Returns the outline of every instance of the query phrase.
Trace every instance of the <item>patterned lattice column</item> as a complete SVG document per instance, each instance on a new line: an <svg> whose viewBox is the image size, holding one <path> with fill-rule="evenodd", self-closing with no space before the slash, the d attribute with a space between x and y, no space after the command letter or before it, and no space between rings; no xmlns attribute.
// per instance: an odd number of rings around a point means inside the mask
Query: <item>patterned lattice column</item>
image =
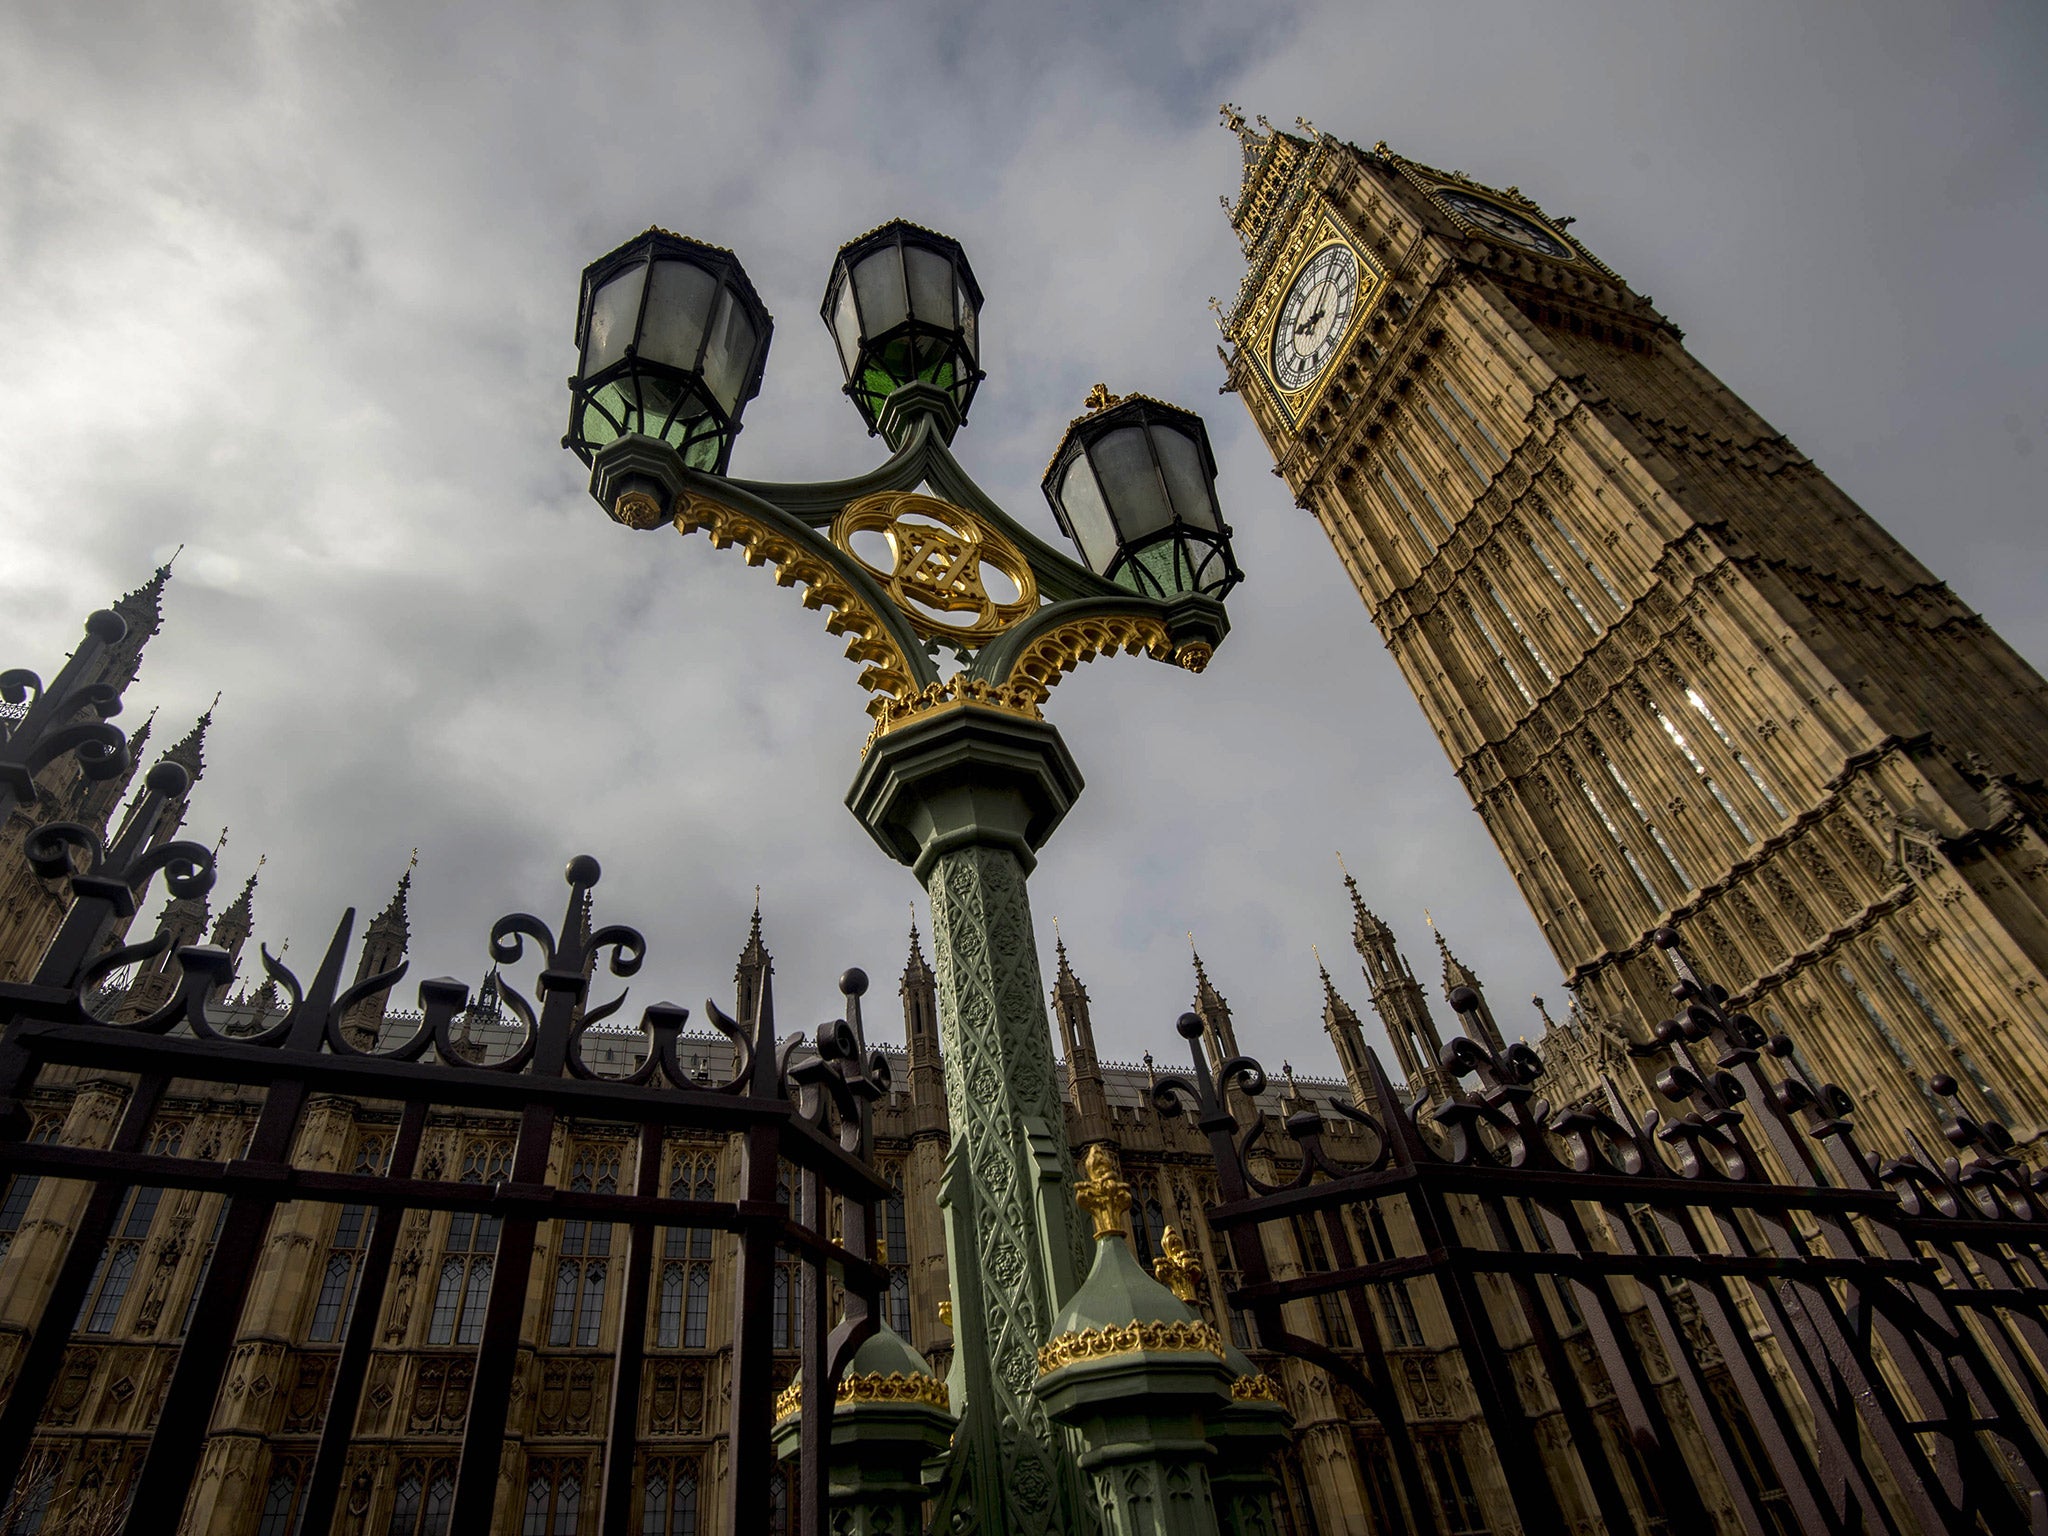
<svg viewBox="0 0 2048 1536"><path fill-rule="evenodd" d="M1081 779L1056 732L1041 723L989 710L965 708L884 735L872 748L847 802L885 849L916 872L930 896L951 1142L942 1190L954 1319L954 1410L961 1418L935 1529L1035 1536L1093 1531L1091 1504L1066 1433L1053 1423L1032 1390L1054 1315L1077 1286L1085 1246L1072 1196L1073 1179L1026 888L1035 853L1079 794Z"/></svg>

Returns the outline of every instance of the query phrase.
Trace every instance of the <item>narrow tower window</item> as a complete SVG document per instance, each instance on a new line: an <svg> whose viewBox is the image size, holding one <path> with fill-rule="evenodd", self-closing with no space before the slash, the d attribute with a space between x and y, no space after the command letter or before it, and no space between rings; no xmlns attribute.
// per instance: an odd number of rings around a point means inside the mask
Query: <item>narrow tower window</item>
<svg viewBox="0 0 2048 1536"><path fill-rule="evenodd" d="M1686 698L1706 721L1724 747L1777 815L1782 819L1788 816L1788 811L1744 753L1737 748L1730 735L1701 695L1696 689L1687 687Z"/></svg>
<svg viewBox="0 0 2048 1536"><path fill-rule="evenodd" d="M1427 550L1433 554L1438 546L1418 518L1411 504L1387 471L1383 467L1379 472L1379 477L1387 491L1401 508L1408 522Z"/></svg>
<svg viewBox="0 0 2048 1536"><path fill-rule="evenodd" d="M1664 905L1655 888L1592 787L1573 772L1572 778L1593 810L1635 877L1654 910L1662 910Z"/></svg>
<svg viewBox="0 0 2048 1536"><path fill-rule="evenodd" d="M1518 672L1476 608L1468 605L1466 611L1483 637L1498 662L1506 672L1527 704L1534 706L1535 700Z"/></svg>
<svg viewBox="0 0 2048 1536"><path fill-rule="evenodd" d="M1601 632L1601 627L1541 544L1530 536L1528 544L1555 583L1562 591L1591 634L1598 636Z"/></svg>
<svg viewBox="0 0 2048 1536"><path fill-rule="evenodd" d="M1902 1043L1852 970L1845 964L1837 964L1835 968L1838 979L1846 986L1901 1068L1914 1083L1941 1119L1949 1119L1949 1112L1920 1075Z"/></svg>
<svg viewBox="0 0 2048 1536"><path fill-rule="evenodd" d="M1397 445L1395 449L1396 455L1411 481L1421 493L1433 514L1446 532L1453 532L1453 524L1440 503L1430 490L1426 481L1402 448Z"/></svg>
<svg viewBox="0 0 2048 1536"><path fill-rule="evenodd" d="M1758 839L1725 793L1708 772L1684 736L1653 701L1648 707L1668 737L1681 752L1700 780L1746 841L1755 843Z"/></svg>
<svg viewBox="0 0 2048 1536"><path fill-rule="evenodd" d="M1545 507L1544 517L1557 532L1574 556L1594 578L1618 611L1624 611L1627 605L1571 532L1552 510Z"/></svg>
<svg viewBox="0 0 2048 1536"><path fill-rule="evenodd" d="M1594 754L1650 834L1665 859L1680 882L1682 890L1690 891L1694 884L1627 781L1609 757L1596 748Z"/></svg>
<svg viewBox="0 0 2048 1536"><path fill-rule="evenodd" d="M1492 603L1510 628L1547 684L1555 684L1557 678L1509 606L1490 582L1481 582Z"/></svg>
<svg viewBox="0 0 2048 1536"><path fill-rule="evenodd" d="M1505 462L1509 455L1487 427L1484 421L1462 395L1448 376L1440 375L1438 381L1447 396L1471 422L1474 427L1482 436L1497 458Z"/></svg>
<svg viewBox="0 0 2048 1536"><path fill-rule="evenodd" d="M1875 946L1885 965L1929 1025L1943 1041L1992 1111L2001 1119L2009 1122L2012 1118L2009 1110L1980 1067L1961 1047L1961 1043L1935 1007L1925 991L1887 943L1880 939Z"/></svg>
<svg viewBox="0 0 2048 1536"><path fill-rule="evenodd" d="M1433 401L1424 396L1423 403L1428 413L1479 481L1482 487L1491 483L1490 472L1482 467L1469 450L1460 436Z"/></svg>

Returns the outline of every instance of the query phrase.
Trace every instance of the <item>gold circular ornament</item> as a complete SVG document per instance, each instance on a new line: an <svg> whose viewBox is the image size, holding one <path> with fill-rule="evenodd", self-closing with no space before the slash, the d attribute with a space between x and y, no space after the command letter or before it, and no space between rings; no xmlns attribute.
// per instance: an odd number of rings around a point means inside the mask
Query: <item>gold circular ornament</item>
<svg viewBox="0 0 2048 1536"><path fill-rule="evenodd" d="M831 540L881 583L921 635L975 644L993 637L1036 610L1040 603L1035 577L1023 553L992 525L966 508L919 493L889 492L863 497L844 508L832 523ZM887 540L893 564L886 569L862 556L852 543L862 533L879 533ZM981 571L990 566L1016 590L1016 597L1001 601L990 594Z"/></svg>

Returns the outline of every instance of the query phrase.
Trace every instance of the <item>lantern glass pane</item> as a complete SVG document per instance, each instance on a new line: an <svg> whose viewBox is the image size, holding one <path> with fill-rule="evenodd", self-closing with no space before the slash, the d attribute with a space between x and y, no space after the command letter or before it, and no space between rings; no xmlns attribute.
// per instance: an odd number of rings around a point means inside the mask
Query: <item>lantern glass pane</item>
<svg viewBox="0 0 2048 1536"><path fill-rule="evenodd" d="M1167 426L1155 425L1149 428L1175 510L1183 521L1211 532L1221 527L1211 484L1206 475L1198 445L1186 434Z"/></svg>
<svg viewBox="0 0 2048 1536"><path fill-rule="evenodd" d="M905 253L909 282L911 315L917 320L949 330L955 324L952 264L937 252L920 247L905 247Z"/></svg>
<svg viewBox="0 0 2048 1536"><path fill-rule="evenodd" d="M905 292L901 248L890 243L870 253L854 268L853 279L861 315L863 334L872 339L902 323L907 316L907 297Z"/></svg>
<svg viewBox="0 0 2048 1536"><path fill-rule="evenodd" d="M1059 487L1059 502L1088 566L1099 573L1106 570L1116 553L1116 532L1086 454L1077 454L1063 475Z"/></svg>
<svg viewBox="0 0 2048 1536"><path fill-rule="evenodd" d="M840 355L843 371L850 377L855 367L860 341L860 326L854 300L854 287L849 276L840 281L836 293L831 326Z"/></svg>
<svg viewBox="0 0 2048 1536"><path fill-rule="evenodd" d="M978 361L978 317L970 294L964 284L956 282L955 293L958 322L962 334L968 359Z"/></svg>
<svg viewBox="0 0 2048 1536"><path fill-rule="evenodd" d="M646 268L644 263L617 274L599 288L593 299L582 372L587 377L620 360L633 340Z"/></svg>
<svg viewBox="0 0 2048 1536"><path fill-rule="evenodd" d="M1174 517L1142 426L1129 426L1112 431L1092 444L1088 451L1102 484L1102 489L1123 543L1127 545L1170 525Z"/></svg>
<svg viewBox="0 0 2048 1536"><path fill-rule="evenodd" d="M711 312L719 290L716 277L693 263L664 259L654 264L638 355L685 371L695 367L707 317Z"/></svg>
<svg viewBox="0 0 2048 1536"><path fill-rule="evenodd" d="M703 372L705 385L728 417L732 414L754 353L756 336L753 326L730 289L721 292L705 351Z"/></svg>

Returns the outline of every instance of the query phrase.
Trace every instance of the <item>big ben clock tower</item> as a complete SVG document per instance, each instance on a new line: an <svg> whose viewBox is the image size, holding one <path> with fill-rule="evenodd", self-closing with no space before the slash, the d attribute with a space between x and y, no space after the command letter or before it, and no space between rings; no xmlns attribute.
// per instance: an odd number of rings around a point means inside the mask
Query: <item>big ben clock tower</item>
<svg viewBox="0 0 2048 1536"><path fill-rule="evenodd" d="M1243 184L1230 209L1249 267L1226 323L1230 385L1247 404L1296 500L1325 530L1573 984L1582 1014L1639 1030L1670 1010L1653 929L1675 921L1697 961L1770 1028L1791 1034L1810 1070L1849 1089L1882 1141L1961 1112L2029 1133L2048 1127L2048 791L2048 685L1984 621L1684 349L1681 332L1529 198L1376 147L1366 152L1312 129L1284 133L1224 109L1244 148Z"/></svg>

